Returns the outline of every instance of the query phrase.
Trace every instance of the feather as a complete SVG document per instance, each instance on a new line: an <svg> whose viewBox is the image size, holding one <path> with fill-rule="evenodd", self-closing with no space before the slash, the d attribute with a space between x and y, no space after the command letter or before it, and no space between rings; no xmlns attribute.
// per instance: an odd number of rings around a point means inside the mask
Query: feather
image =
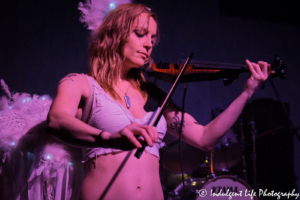
<svg viewBox="0 0 300 200"><path fill-rule="evenodd" d="M11 95L10 91L7 85L3 79L0 80L1 82L1 87L6 94L10 99L12 98Z"/></svg>
<svg viewBox="0 0 300 200"><path fill-rule="evenodd" d="M3 96L0 100L0 149L5 152L9 152L13 150L16 146L20 138L32 128L32 127L46 119L52 100L48 95L39 96L35 95L32 96L26 93L16 93L9 99ZM6 93L8 88L9 87L3 87Z"/></svg>
<svg viewBox="0 0 300 200"><path fill-rule="evenodd" d="M94 30L98 28L102 22L103 20L109 12L110 11L120 4L129 3L132 1L128 0L113 0L115 1L107 0L86 0L85 3L79 2L78 8L81 12L81 16L79 19L80 22L85 24L89 30Z"/></svg>

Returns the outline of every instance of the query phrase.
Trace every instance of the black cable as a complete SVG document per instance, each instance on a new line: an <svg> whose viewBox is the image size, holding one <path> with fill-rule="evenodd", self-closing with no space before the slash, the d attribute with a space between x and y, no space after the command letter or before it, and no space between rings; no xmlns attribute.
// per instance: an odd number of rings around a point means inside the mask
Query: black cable
<svg viewBox="0 0 300 200"><path fill-rule="evenodd" d="M273 82L271 78L269 78L269 80L274 91L276 96L282 107L290 123L290 125L292 128L292 130L296 136L298 140L299 141L300 141L300 137L295 127L294 126L292 121L291 120L285 107L283 104L283 103L280 98Z"/></svg>
<svg viewBox="0 0 300 200"><path fill-rule="evenodd" d="M185 188L185 183L183 170L182 157L181 146L182 130L184 119L184 109L185 99L187 88L187 82L185 82L184 87L184 91L182 103L182 119L180 125L179 134L180 132L179 137L179 149L180 165L181 170L183 185L183 198L184 200L186 199Z"/></svg>

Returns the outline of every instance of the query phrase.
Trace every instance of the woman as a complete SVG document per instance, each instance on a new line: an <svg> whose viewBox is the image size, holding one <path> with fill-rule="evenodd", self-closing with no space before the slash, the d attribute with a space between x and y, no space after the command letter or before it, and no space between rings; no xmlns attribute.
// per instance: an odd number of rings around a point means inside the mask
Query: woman
<svg viewBox="0 0 300 200"><path fill-rule="evenodd" d="M153 111L146 112L144 108L149 92L149 87L139 69L149 62L153 46L157 43L158 34L156 16L145 5L135 4L122 4L109 13L93 36L89 52L90 70L87 76L79 74L70 74L61 80L57 89L57 95L49 112L48 121L48 128L56 131L51 133L56 137L72 145L88 147L83 150L86 174L79 192L79 199L144 199L163 199L163 194L160 182L159 171L159 158L158 149L166 131L177 137L179 136L174 125L181 120L181 109L171 102L165 110L157 126L153 127L146 125L151 118ZM206 126L199 125L194 118L188 114L184 113L184 127L182 131L182 141L206 151L211 150L221 137L234 123L248 100L261 83L268 78L268 64L264 62L252 63L246 60L252 75L247 81L242 92L224 112ZM91 93L93 97L93 102L87 125L80 120L86 101ZM140 160L124 150L135 150L142 146L143 140L148 145ZM93 90L90 92L88 80L92 82Z"/></svg>

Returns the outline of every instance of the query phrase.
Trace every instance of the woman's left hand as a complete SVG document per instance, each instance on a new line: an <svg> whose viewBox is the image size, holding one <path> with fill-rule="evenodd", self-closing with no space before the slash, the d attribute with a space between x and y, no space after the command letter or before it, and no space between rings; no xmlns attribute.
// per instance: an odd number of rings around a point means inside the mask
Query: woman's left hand
<svg viewBox="0 0 300 200"><path fill-rule="evenodd" d="M270 64L267 64L269 63L262 61L257 62L259 63L250 62L247 58L246 62L251 73L251 75L246 82L244 86L244 90L243 91L248 93L248 95L249 99L256 90L268 77L272 72L269 68L270 68Z"/></svg>

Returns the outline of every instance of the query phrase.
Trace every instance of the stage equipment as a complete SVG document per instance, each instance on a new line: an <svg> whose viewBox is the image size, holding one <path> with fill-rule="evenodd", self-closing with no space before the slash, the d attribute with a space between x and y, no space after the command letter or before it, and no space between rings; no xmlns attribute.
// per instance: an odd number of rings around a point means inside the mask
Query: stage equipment
<svg viewBox="0 0 300 200"><path fill-rule="evenodd" d="M234 166L238 163L241 158L243 153L242 148L238 142L233 132L230 128L225 134L219 143L217 144L213 150L213 154L214 170L219 171L228 171L228 169Z"/></svg>
<svg viewBox="0 0 300 200"><path fill-rule="evenodd" d="M206 153L203 151L199 149L189 145L183 142L181 142L181 150L183 167L183 173L189 173L199 168L200 166L204 161L206 157ZM177 174L181 174L181 169L179 157L179 140L177 140L168 145L164 145L166 146L161 150L162 152L160 160L161 165L167 170L172 173Z"/></svg>
<svg viewBox="0 0 300 200"><path fill-rule="evenodd" d="M246 182L241 179L234 176L225 175L221 176L207 180L202 178L196 178L185 181L185 191L187 192L186 199L188 200L192 200L213 199L228 200L231 192L232 198L230 199L241 199L246 200L251 199L258 200L257 196L254 196L254 191ZM183 185L181 183L174 191L169 194L168 200L176 200L181 199L183 189ZM223 195L216 196L221 193Z"/></svg>

